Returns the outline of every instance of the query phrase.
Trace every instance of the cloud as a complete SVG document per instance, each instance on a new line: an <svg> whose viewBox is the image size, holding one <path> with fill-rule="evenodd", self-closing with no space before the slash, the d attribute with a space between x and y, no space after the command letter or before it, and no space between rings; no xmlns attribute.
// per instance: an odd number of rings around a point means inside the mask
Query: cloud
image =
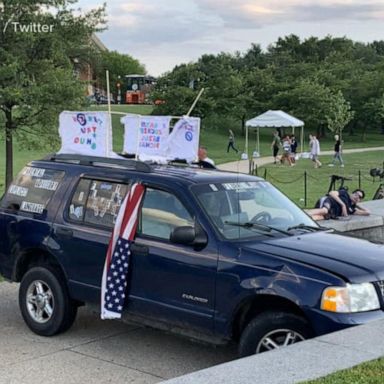
<svg viewBox="0 0 384 384"><path fill-rule="evenodd" d="M142 0L139 2L131 2L126 4L121 1L115 2L113 6L108 7L109 19L109 24L116 31L123 34L127 39L144 43L158 44L164 42L170 43L186 41L196 38L201 35L205 28L216 27L218 19L215 16L202 14L198 8L192 0L188 1L178 2L168 0L154 5L154 1Z"/></svg>
<svg viewBox="0 0 384 384"><path fill-rule="evenodd" d="M103 42L111 49L132 55L145 65L150 73L156 75L170 69L175 65L196 60L203 54L210 53L243 51L249 48L252 42L266 46L280 37L294 33L301 37L333 35L338 36L346 36L365 41L379 40L384 34L380 24L384 19L384 1L378 0L245 0L114 0L107 3L108 20L108 30L100 35ZM79 0L80 6L95 7L101 4L104 0Z"/></svg>
<svg viewBox="0 0 384 384"><path fill-rule="evenodd" d="M384 20L384 3L376 1L366 0L362 5L361 1L351 0L317 0L309 1L287 0L283 2L279 0L272 0L267 2L263 0L223 0L219 3L215 0L195 0L198 5L209 12L216 12L218 16L222 19L226 27L235 28L260 28L266 25L272 25L284 22L293 22L328 20L375 20L379 19Z"/></svg>

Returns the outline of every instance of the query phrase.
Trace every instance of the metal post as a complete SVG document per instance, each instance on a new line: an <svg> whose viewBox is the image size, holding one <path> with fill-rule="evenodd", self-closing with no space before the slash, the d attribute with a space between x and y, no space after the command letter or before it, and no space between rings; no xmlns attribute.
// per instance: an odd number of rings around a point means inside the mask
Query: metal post
<svg viewBox="0 0 384 384"><path fill-rule="evenodd" d="M359 170L358 173L358 188L361 189L361 170Z"/></svg>
<svg viewBox="0 0 384 384"><path fill-rule="evenodd" d="M307 205L307 173L308 172L304 171L304 206L306 209Z"/></svg>
<svg viewBox="0 0 384 384"><path fill-rule="evenodd" d="M264 171L264 177L263 177L266 181L267 177L267 168L265 168Z"/></svg>

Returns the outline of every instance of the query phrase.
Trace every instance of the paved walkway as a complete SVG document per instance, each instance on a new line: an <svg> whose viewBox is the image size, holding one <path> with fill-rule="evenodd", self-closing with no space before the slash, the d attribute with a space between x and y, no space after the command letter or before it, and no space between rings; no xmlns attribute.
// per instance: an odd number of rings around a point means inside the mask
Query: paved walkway
<svg viewBox="0 0 384 384"><path fill-rule="evenodd" d="M73 327L65 333L54 337L41 337L31 332L26 326L21 317L17 302L18 294L18 284L10 284L6 282L0 282L0 384L74 384L83 383L102 384L106 383L123 384L132 383L139 384L152 384L235 359L236 355L233 348L215 347L194 342L181 337L141 326L125 324L119 321L101 321L98 315L83 307L79 311L78 317Z"/></svg>
<svg viewBox="0 0 384 384"><path fill-rule="evenodd" d="M217 168L221 170L243 173L249 174L249 160L237 160L239 161L230 162L218 165ZM384 147L369 147L367 148L363 148L347 149L343 150L343 154L364 152L377 151L384 151ZM267 157L262 157L254 159L255 164L259 167L264 165L273 163L275 159L271 156L265 156ZM322 151L320 156L327 155L333 155L335 151Z"/></svg>

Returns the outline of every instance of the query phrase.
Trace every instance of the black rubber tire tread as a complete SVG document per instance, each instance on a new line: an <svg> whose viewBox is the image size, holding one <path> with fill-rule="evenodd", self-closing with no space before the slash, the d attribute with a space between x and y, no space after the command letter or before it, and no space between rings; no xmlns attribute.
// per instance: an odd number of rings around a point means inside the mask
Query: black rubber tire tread
<svg viewBox="0 0 384 384"><path fill-rule="evenodd" d="M52 267L43 265L33 267L26 272L21 281L19 291L19 306L24 320L30 329L35 333L42 336L52 336L64 332L70 328L75 320L77 313L77 305L70 299L67 287L60 273L59 273ZM37 322L29 315L26 304L26 296L28 287L34 280L40 280L46 283L50 288L54 297L55 305L52 317L48 322L41 324Z"/></svg>
<svg viewBox="0 0 384 384"><path fill-rule="evenodd" d="M304 318L289 312L266 311L258 315L250 321L243 331L240 339L238 351L240 357L244 357L252 355L256 353L256 348L260 341L265 335L274 330L283 328L290 329L302 335L304 339L312 338L312 332L308 323Z"/></svg>

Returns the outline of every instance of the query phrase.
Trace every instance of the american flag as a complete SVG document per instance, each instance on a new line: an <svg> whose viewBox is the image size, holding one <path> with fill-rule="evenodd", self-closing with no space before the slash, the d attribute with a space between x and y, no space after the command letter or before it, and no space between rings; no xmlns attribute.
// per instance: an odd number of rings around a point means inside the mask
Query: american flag
<svg viewBox="0 0 384 384"><path fill-rule="evenodd" d="M133 242L136 231L138 219L138 211L146 188L141 184L135 183L127 194L120 208L108 247L103 273L101 289L101 319L108 319L121 318L121 314L123 310L126 293L127 282L130 260L130 244Z"/></svg>

